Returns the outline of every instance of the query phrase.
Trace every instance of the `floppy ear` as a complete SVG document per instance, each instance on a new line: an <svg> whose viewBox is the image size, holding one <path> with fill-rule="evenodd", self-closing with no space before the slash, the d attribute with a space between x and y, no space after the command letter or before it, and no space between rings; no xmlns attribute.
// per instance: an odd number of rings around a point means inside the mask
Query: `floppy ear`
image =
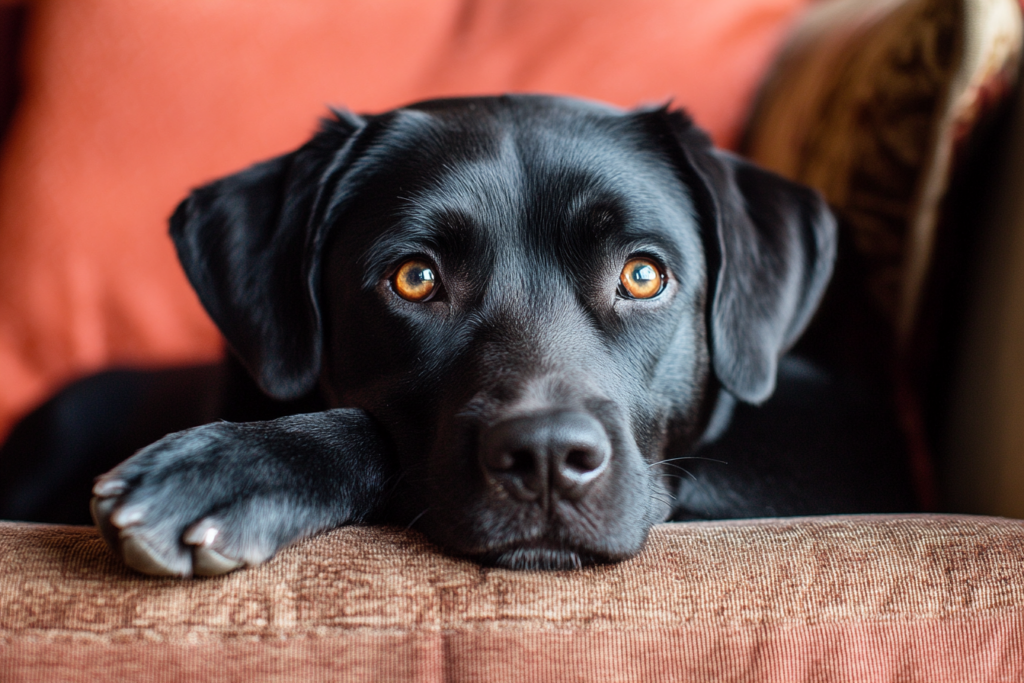
<svg viewBox="0 0 1024 683"><path fill-rule="evenodd" d="M201 302L240 359L266 393L278 399L293 399L308 393L316 384L321 362L321 326L319 302L319 246L316 234L317 216L336 178L342 173L354 139L364 121L350 114L336 112L337 120L325 121L322 129L310 142L296 151L259 164L195 190L177 208L170 221L170 232L182 265Z"/></svg>
<svg viewBox="0 0 1024 683"><path fill-rule="evenodd" d="M800 336L818 305L832 272L837 242L836 222L819 193L758 167L734 155L713 148L710 139L681 112L655 111L668 126L680 153L677 157L698 209L709 272L710 307L708 314L712 361L716 375L729 393L748 403L763 403L774 391L778 359Z"/></svg>

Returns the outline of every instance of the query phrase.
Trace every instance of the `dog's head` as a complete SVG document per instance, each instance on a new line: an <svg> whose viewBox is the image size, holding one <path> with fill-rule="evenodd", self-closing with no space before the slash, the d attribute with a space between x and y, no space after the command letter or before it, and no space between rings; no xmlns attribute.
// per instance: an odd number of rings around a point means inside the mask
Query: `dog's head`
<svg viewBox="0 0 1024 683"><path fill-rule="evenodd" d="M391 505L444 547L506 566L564 567L627 557L640 549L651 525L666 518L670 486L655 464L668 452L681 455L703 434L719 390L746 402L762 402L773 390L778 359L804 328L830 275L835 243L835 223L818 195L719 150L681 113L664 109L630 112L563 97L511 96L425 102L376 116L336 115L303 148L198 189L177 209L171 229L185 269L206 308L264 390L277 398L295 398L321 386L336 406L366 410L390 436L402 475Z"/></svg>

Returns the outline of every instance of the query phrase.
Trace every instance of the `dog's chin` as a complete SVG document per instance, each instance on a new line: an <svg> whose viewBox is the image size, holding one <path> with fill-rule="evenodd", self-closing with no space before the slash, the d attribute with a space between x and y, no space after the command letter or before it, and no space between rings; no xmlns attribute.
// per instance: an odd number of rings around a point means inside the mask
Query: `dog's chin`
<svg viewBox="0 0 1024 683"><path fill-rule="evenodd" d="M581 569L586 566L609 563L615 561L595 554L569 549L536 544L528 544L521 546L487 553L479 558L482 564L513 570L532 570L561 571Z"/></svg>

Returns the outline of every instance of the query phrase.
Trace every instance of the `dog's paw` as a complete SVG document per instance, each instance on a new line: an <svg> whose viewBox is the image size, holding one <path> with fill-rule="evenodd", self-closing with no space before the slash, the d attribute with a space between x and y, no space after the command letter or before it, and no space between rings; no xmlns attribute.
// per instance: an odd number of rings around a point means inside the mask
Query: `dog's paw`
<svg viewBox="0 0 1024 683"><path fill-rule="evenodd" d="M266 439L253 438L245 433L245 425L218 423L170 435L147 447L96 481L91 504L93 519L107 542L127 565L143 573L160 576L214 576L267 561L280 548L320 527L303 504L287 468L267 450Z"/></svg>

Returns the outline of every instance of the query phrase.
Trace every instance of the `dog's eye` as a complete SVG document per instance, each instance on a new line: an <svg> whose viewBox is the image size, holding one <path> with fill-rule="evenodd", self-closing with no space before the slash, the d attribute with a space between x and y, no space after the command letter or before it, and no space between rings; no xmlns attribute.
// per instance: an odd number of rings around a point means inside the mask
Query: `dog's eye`
<svg viewBox="0 0 1024 683"><path fill-rule="evenodd" d="M626 297L636 299L647 299L652 298L660 293L664 287L665 276L660 266L654 261L648 258L640 257L635 257L628 260L620 274L621 292Z"/></svg>
<svg viewBox="0 0 1024 683"><path fill-rule="evenodd" d="M404 299L414 302L423 302L429 299L437 287L437 279L433 268L428 262L418 259L412 259L402 264L393 279L393 287L395 292Z"/></svg>

